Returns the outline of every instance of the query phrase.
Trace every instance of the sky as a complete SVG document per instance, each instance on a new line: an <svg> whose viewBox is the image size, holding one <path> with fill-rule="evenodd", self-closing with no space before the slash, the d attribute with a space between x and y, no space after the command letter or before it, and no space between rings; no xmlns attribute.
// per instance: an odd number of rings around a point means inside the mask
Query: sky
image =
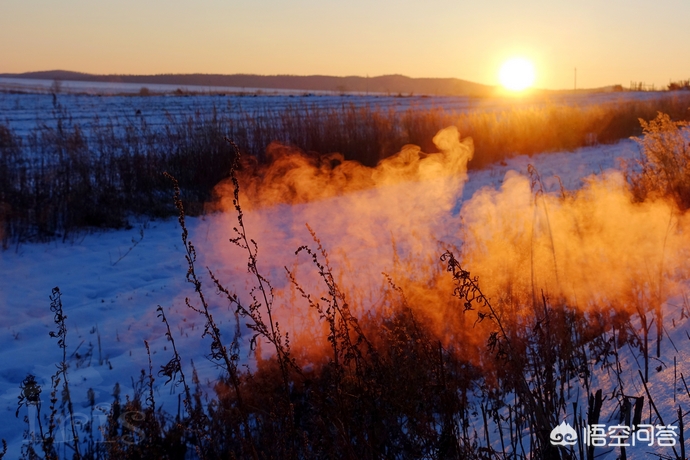
<svg viewBox="0 0 690 460"><path fill-rule="evenodd" d="M518 55L533 60L537 72L535 86L550 89L573 89L576 68L578 89L617 84L628 86L633 81L664 87L671 80L690 79L690 26L690 0L658 0L654 2L635 0L484 0L480 1L440 0L193 0L0 0L0 74L59 69L102 74L224 73L362 76L400 74L412 77L453 77L491 85L498 84L499 69L503 61Z"/></svg>

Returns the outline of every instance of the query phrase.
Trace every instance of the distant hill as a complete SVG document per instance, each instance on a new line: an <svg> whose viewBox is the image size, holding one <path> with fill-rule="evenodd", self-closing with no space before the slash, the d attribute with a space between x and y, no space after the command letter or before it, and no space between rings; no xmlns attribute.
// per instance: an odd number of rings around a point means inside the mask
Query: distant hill
<svg viewBox="0 0 690 460"><path fill-rule="evenodd" d="M149 75L98 75L58 70L15 74L0 74L0 77L57 80L104 82L116 82L150 84L166 84L192 86L221 86L245 88L284 89L311 91L360 92L384 93L394 95L461 95L484 96L493 93L494 87L454 78L412 78L401 75L388 75L373 77L347 76L341 77L314 75L310 76L278 75L266 76L262 75L242 74L225 75L219 74L171 74Z"/></svg>

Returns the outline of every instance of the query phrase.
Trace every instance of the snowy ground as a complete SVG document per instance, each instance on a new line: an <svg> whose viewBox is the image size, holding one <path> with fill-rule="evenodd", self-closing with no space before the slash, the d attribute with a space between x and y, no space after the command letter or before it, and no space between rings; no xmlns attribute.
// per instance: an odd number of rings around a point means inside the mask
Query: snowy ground
<svg viewBox="0 0 690 460"><path fill-rule="evenodd" d="M77 415L90 413L85 401L88 388L94 389L97 406L107 413L114 384L119 381L125 393L133 391L133 383L148 365L143 340L150 342L154 369L170 360L170 348L164 337L164 326L156 315L157 305L164 307L187 367L192 359L203 379L211 383L218 372L206 358L209 341L200 339L202 320L184 306L184 298L195 294L185 281L186 265L177 220L164 221L140 221L130 230L102 232L75 237L72 241L20 245L0 253L0 308L3 322L0 331L0 435L9 442L9 458L17 458L23 441L25 407L17 419L15 415L20 382L31 372L43 387L44 402L49 398L50 379L62 354L48 333L56 329L49 309L51 288L59 286L67 319L67 340L70 382ZM388 222L366 209L343 216L346 198L339 197L292 207L280 205L246 214L247 231L259 244L260 268L273 282L277 292L288 287L283 265L303 274L310 269L308 261L293 254L298 245L312 242L303 223L310 223L336 260L342 246L349 257L335 266L354 278L378 275L382 269L372 260L372 251L382 251L375 233L394 234ZM630 140L613 145L584 148L576 151L513 158L505 163L470 173L460 197L466 202L482 187L500 188L506 173L513 170L526 175L528 163L536 166L548 191L559 191L558 175L567 189L581 188L583 178L617 167L617 159L637 155L637 146ZM199 250L199 269L209 266L234 289L243 289L246 261L228 241L234 221L232 214L219 214L189 219L190 237ZM674 387L673 355L677 357L679 369L689 376L690 345L686 336L687 320L681 319L681 299L666 305L669 334L677 351L666 341L663 367L651 380L657 404L666 408L665 423L676 418L671 411L680 403L689 408L687 393ZM220 297L207 285L215 316L227 338L234 324L233 314ZM157 379L157 401L171 413L177 411L177 397ZM427 210L444 233L438 237L453 241L453 231L447 228L443 208ZM349 231L348 220L368 221L367 232ZM419 183L405 186L424 203L426 191ZM359 268L371 263L370 272L347 273L348 264ZM631 394L641 394L638 377L631 375ZM289 329L296 321L290 314L282 312ZM457 203L449 214L457 214L459 207ZM615 458L618 451L600 458ZM606 376L601 375L601 386L606 385ZM613 410L604 406L604 416ZM635 360L631 352L625 359ZM639 454L651 449L638 449Z"/></svg>
<svg viewBox="0 0 690 460"><path fill-rule="evenodd" d="M195 113L209 115L214 109L221 115L232 117L242 112L259 114L264 110L281 111L288 107L302 107L338 108L344 105L371 106L383 111L404 111L411 108L420 109L442 108L447 111L464 112L478 110L507 110L512 108L538 106L546 104L561 104L578 106L673 97L673 92L632 92L577 94L554 94L549 96L530 98L482 98L439 96L421 96L399 97L381 94L361 95L279 90L272 91L236 88L184 87L189 93L179 97L172 93L177 87L166 85L144 85L156 93L149 96L139 96L138 92L143 85L122 83L62 82L63 91L54 98L49 90L52 82L45 80L15 79L0 78L0 123L5 124L24 137L37 126L55 124L59 114L58 107L66 113L72 123L86 129L97 120L101 123L114 122L115 126L140 125L144 120L149 127L161 127L168 123L170 118L185 117ZM1 92L8 91L26 91L27 93Z"/></svg>
<svg viewBox="0 0 690 460"><path fill-rule="evenodd" d="M61 92L68 93L81 93L107 95L120 94L138 94L143 87L154 93L172 93L176 91L202 93L220 92L237 93L255 93L282 94L286 95L293 94L301 94L305 91L273 89L248 88L238 87L210 86L184 85L133 83L116 82L60 81L41 79L35 79L0 77L0 90L40 93L52 93L57 89ZM333 94L333 92L317 91L316 94Z"/></svg>

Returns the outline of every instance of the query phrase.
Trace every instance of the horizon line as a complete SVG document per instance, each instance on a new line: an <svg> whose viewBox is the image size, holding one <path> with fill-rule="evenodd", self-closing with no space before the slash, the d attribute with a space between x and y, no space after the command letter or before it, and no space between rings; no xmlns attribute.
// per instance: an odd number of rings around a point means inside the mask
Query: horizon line
<svg viewBox="0 0 690 460"><path fill-rule="evenodd" d="M488 90L500 88L500 84L487 84L456 77L412 77L399 73L377 75L373 76L367 75L339 75L317 74L269 74L247 73L209 73L199 72L177 73L170 72L166 73L92 73L72 70L58 69L42 70L18 72L1 72L0 77L15 77L32 79L32 75L38 77L42 74L61 73L70 74L74 76L103 77L160 77L191 76L208 76L227 77L240 76L269 78L274 77L303 78L326 78L343 79L352 78L368 80L389 77L398 77L410 80L419 81L425 80L456 81L484 87ZM530 91L547 92L574 92L604 90L624 86L620 84L610 84L601 86L588 88L561 88L555 89L535 87L530 88ZM60 80L60 78L46 76L50 79Z"/></svg>

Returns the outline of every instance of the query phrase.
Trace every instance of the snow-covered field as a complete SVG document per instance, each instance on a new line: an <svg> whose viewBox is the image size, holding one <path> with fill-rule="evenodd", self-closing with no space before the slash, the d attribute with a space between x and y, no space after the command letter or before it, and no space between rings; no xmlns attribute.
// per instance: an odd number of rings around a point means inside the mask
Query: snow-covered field
<svg viewBox="0 0 690 460"><path fill-rule="evenodd" d="M35 375L46 396L61 353L48 333L56 329L49 307L51 289L59 285L67 321L67 338L70 381L77 414L87 415L86 392L94 388L97 406L108 412L114 384L118 381L125 392L131 392L141 370L148 366L143 340L150 342L154 366L161 366L170 358L161 321L156 316L156 306L161 305L174 326L174 332L187 366L192 359L203 378L212 381L218 372L206 359L208 342L200 339L202 320L183 305L185 296L193 297L193 291L185 281L186 266L177 220L139 222L130 230L102 232L79 236L72 241L21 245L0 253L0 306L3 320L0 332L0 409L3 422L0 426L0 437L10 441L10 458L17 457L22 441L24 408L19 418L15 417L19 384L28 373ZM341 196L327 200L293 207L280 205L249 213L246 217L247 229L259 245L260 267L280 290L288 285L282 265L309 271L308 262L293 254L297 246L312 242L303 223L310 223L334 257L336 267L346 278L356 276L347 272L347 262L359 267L370 265L374 273L383 269L370 259L378 241L352 221L366 217L369 230L377 229L377 217L362 211L358 216L341 214L347 205ZM464 189L460 180L455 185L462 193L459 202L466 201L481 187L499 188L509 170L526 174L528 164L535 164L550 191L558 190L558 175L567 189L573 190L581 187L583 178L616 167L618 157L629 158L637 153L637 146L630 140L614 145L585 148L569 153L556 153L514 158L501 165L470 173ZM229 242L234 217L229 213L188 219L192 240L199 250L200 267L209 266L233 287L241 290L246 263ZM690 351L685 333L687 320L680 319L680 309L667 304L667 329L678 351L673 351L669 342L664 343L664 350L677 356L680 371L686 372ZM665 354L664 371L651 377L657 403L667 408L667 419L673 419L673 402L663 405L675 396L687 406L687 394L672 389L673 371ZM440 238L450 240L457 237L447 227L460 207L456 204L451 212L442 205L427 212L434 225L444 230ZM229 335L235 318L220 297L211 295L216 317ZM173 413L177 410L177 400L159 378L157 389L164 408ZM427 198L424 183L406 185L423 201ZM339 260L339 247L358 248L348 252L349 261ZM395 234L395 229L379 228L379 232ZM634 376L630 375L631 387L639 387ZM329 224L337 225L338 231L329 230ZM289 323L290 314L282 311Z"/></svg>
<svg viewBox="0 0 690 460"><path fill-rule="evenodd" d="M154 93L172 93L176 91L202 93L220 92L239 93L256 93L283 94L287 95L305 93L294 90L268 89L234 87L183 85L130 83L116 82L78 81L35 79L0 77L0 90L9 91L17 91L37 93L51 93L57 89L61 92L68 93L81 93L102 95L125 94L138 94L143 87ZM313 94L328 93L332 92L317 92Z"/></svg>
<svg viewBox="0 0 690 460"><path fill-rule="evenodd" d="M88 421L87 390L95 390L97 425L109 410L115 383L119 381L124 393L132 393L142 370L149 367L143 341L150 343L154 370L167 363L172 355L155 308L162 306L170 322L186 367L192 360L202 379L209 386L220 372L206 357L210 341L201 339L203 320L185 306L185 296L195 300L192 286L184 281L187 269L178 221L135 221L132 229L78 235L69 241L18 245L0 253L0 421L0 436L9 442L8 458L18 457L23 441L25 406L15 418L20 383L29 373L36 376L47 402L51 378L63 354L48 333L55 330L49 297L53 288L59 286L67 319L67 350L70 384L76 415ZM462 245L463 209L468 209L479 192L504 191L503 187L521 181L532 164L539 171L546 193L561 194L560 183L569 191L578 190L593 179L619 167L619 159L629 159L638 154L638 145L628 140L612 145L587 147L574 151L516 157L487 168L443 180L385 184L378 190L367 190L293 206L280 204L246 212L245 221L249 235L259 246L259 269L274 284L280 321L288 331L303 328L299 302L290 301L290 284L284 272L287 265L309 289L309 275L314 270L306 256L294 254L298 246L313 243L305 224L311 225L330 254L335 271L347 286L381 286L381 271L390 272L394 253L391 242L396 241L398 256L438 257L436 239L443 245ZM690 409L690 399L678 379L681 372L690 376L690 342L688 334L687 308L681 295L668 298L663 307L667 339L662 342L662 358L652 364L661 368L650 373L650 389L667 425L675 423L677 405ZM209 267L231 288L243 293L247 291L246 256L229 242L236 220L232 212L187 219L191 239L198 249L198 271ZM113 96L92 102L87 96L69 95L72 110L84 103L84 115L132 113L139 103L166 103L166 110L189 111L189 104L223 101L229 105L234 99L211 96L180 98L153 97L145 98ZM13 123L31 125L50 98L27 95L0 95L1 114ZM204 277L214 317L228 338L235 325L233 312ZM632 395L645 394L638 377L639 355L627 348L620 358L629 365L627 392ZM156 382L156 401L172 414L178 410L178 396L159 378ZM630 458L641 458L646 451L672 456L671 448L641 446L627 450ZM613 424L614 402L605 400L601 422ZM593 388L612 388L607 373L595 374ZM615 459L619 451L602 447L600 458ZM579 394L580 408L587 395ZM375 289L360 296L376 295Z"/></svg>
<svg viewBox="0 0 690 460"><path fill-rule="evenodd" d="M140 124L143 120L151 127L159 127L168 123L170 119L195 113L210 114L213 109L221 114L233 117L240 113L259 113L265 110L280 111L286 108L303 106L325 108L337 108L344 105L371 106L383 111L404 111L411 108L418 109L442 108L447 111L464 112L478 110L501 110L550 104L561 104L583 106L632 100L645 100L671 97L670 93L656 92L607 92L588 94L554 94L547 97L530 99L496 98L482 99L467 97L435 96L421 96L399 97L381 94L363 95L341 95L330 93L258 90L254 89L228 88L183 87L190 93L179 96L174 94L177 87L166 85L144 85L155 93L149 96L138 96L141 85L121 83L62 82L62 92L53 97L50 92L51 81L0 78L0 123L5 124L23 136L36 127L46 123L49 127L55 123L56 106L65 111L72 123L87 129L97 118L102 122L113 121L124 126L129 123ZM6 91L26 91L27 93L2 93ZM211 94L220 91L227 91L223 93Z"/></svg>

